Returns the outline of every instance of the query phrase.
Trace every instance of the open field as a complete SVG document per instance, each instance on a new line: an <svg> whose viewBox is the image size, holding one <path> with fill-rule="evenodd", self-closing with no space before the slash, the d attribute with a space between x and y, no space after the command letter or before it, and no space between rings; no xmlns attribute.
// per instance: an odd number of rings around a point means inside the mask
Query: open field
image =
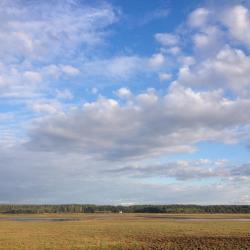
<svg viewBox="0 0 250 250"><path fill-rule="evenodd" d="M250 249L250 214L216 214L212 215L204 214L187 215L179 214L71 214L41 214L39 215L0 215L0 249L103 249L205 249L226 249L230 250L245 249ZM73 221L64 221L52 220L61 218L74 219ZM35 221L30 219L35 217ZM18 217L19 221L15 220Z"/></svg>

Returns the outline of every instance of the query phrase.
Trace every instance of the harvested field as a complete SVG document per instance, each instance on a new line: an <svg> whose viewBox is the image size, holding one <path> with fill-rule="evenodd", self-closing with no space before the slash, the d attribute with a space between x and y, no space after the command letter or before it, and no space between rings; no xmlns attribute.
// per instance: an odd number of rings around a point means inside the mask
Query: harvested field
<svg viewBox="0 0 250 250"><path fill-rule="evenodd" d="M250 222L242 219L249 219L250 215L186 215L152 214L65 214L58 215L47 214L43 215L28 215L8 216L0 215L0 249L107 249L190 249L221 249L225 250L250 249ZM196 221L190 219L200 219Z"/></svg>

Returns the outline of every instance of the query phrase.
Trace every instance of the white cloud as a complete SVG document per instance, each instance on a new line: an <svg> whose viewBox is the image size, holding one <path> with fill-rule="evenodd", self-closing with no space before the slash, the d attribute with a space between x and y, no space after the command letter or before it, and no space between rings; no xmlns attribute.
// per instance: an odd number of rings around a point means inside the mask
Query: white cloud
<svg viewBox="0 0 250 250"><path fill-rule="evenodd" d="M153 38L159 43L156 52L151 56L133 54L129 44L116 55L104 42L106 36L116 34L106 29L115 22L118 16L115 9L109 4L103 3L99 6L89 6L81 1L67 0L63 1L53 0L53 9L50 1L31 2L27 5L20 1L0 1L0 57L0 94L5 108L10 109L12 114L0 113L0 200L47 202L99 202L101 197L105 197L102 202L112 203L123 202L149 203L176 202L208 203L245 202L249 200L250 167L248 163L236 166L225 160L214 161L207 159L168 162L167 156L179 153L194 153L199 147L199 142L231 143L246 142L250 139L250 118L248 114L250 107L250 59L245 46L250 44L247 29L250 23L249 10L241 5L230 7L218 13L214 10L203 8L196 9L188 18L185 24L178 27L174 33L157 33ZM174 81L154 88L152 76L159 77L160 81ZM162 17L167 11L156 13L154 18ZM111 85L115 83L122 88L115 90ZM89 96L90 92L99 96L97 100L93 100L94 96ZM103 97L103 92L116 98ZM136 89L136 95L128 88ZM138 85L127 87L131 82ZM200 179L210 180L202 183ZM74 96L78 92L83 94Z"/></svg>
<svg viewBox="0 0 250 250"><path fill-rule="evenodd" d="M80 70L75 65L79 58L88 57L87 53L79 55L79 49L83 51L95 51L98 45L102 45L108 33L105 28L117 21L119 13L109 4L103 3L98 6L90 5L76 1L67 0L63 1L56 0L50 1L31 2L27 4L17 0L12 1L0 1L0 20L1 24L0 31L0 54L1 58L0 73L0 95L5 97L28 98L40 95L46 95L52 82L51 76L55 77L57 81L61 75L75 76L80 74ZM42 83L36 85L34 83Z"/></svg>
<svg viewBox="0 0 250 250"><path fill-rule="evenodd" d="M160 73L159 76L160 81L167 81L171 79L172 77L173 76L169 73Z"/></svg>
<svg viewBox="0 0 250 250"><path fill-rule="evenodd" d="M17 148L1 148L0 153L0 194L1 200L10 202L27 203L41 203L45 201L49 203L62 203L66 201L69 203L79 202L78 203L116 204L134 202L137 204L146 203L163 203L167 200L171 203L179 203L222 204L247 202L249 195L249 181L240 180L218 181L194 183L190 182L190 178L199 178L199 176L211 178L214 172L210 173L208 165L198 160L188 162L184 167L184 163L176 162L166 164L162 169L150 167L149 165L143 166L134 172L125 165L109 162L98 162L85 158L80 154L56 154L52 152L31 152L19 147ZM143 181L142 174L147 176L164 175L169 174L178 178L178 182L167 183L163 182L159 183ZM131 178L128 176L134 173L141 176ZM179 173L175 170L174 165L182 171ZM112 170L117 169L116 173Z"/></svg>
<svg viewBox="0 0 250 250"><path fill-rule="evenodd" d="M206 60L201 62L190 68L188 67L184 67L180 69L179 78L178 82L190 86L201 86L207 88L223 88L231 90L241 95L245 95L249 93L250 87L249 75L250 69L250 59L242 50L230 48L231 47L227 46L219 51L217 55L214 58L210 58Z"/></svg>
<svg viewBox="0 0 250 250"><path fill-rule="evenodd" d="M42 77L40 73L32 71L27 71L23 73L24 78L33 83L38 83L42 81Z"/></svg>
<svg viewBox="0 0 250 250"><path fill-rule="evenodd" d="M45 1L27 4L15 0L13 1L1 1L0 6L0 19L2 25L0 29L0 41L1 45L0 52L2 59L11 59L24 56L27 58L32 59L47 60L52 57L57 56L66 56L73 52L72 48L78 48L78 46L94 46L102 41L103 34L100 30L116 21L117 17L115 12L109 4L103 4L98 7L90 7L75 1L68 0L64 1L53 1L53 9L50 1Z"/></svg>
<svg viewBox="0 0 250 250"><path fill-rule="evenodd" d="M199 33L194 36L194 40L197 46L203 46L211 42L216 44L216 39L218 43L219 42L224 43L228 42L233 39L239 42L248 46L250 45L250 36L248 30L249 25L250 27L250 13L249 9L245 6L241 5L234 5L230 4L226 6L228 7L210 9L204 8L202 7L195 10L190 14L187 23L189 28L194 28ZM224 40L223 36L227 37L227 41ZM224 41L219 41L222 39ZM210 28L213 27L213 30Z"/></svg>
<svg viewBox="0 0 250 250"><path fill-rule="evenodd" d="M230 167L225 164L221 164L221 160L216 161L212 161L207 159L200 159L198 160L189 161L185 160L173 162L169 162L161 164L156 164L137 166L126 166L121 168L117 168L106 170L110 173L116 175L126 175L140 178L153 177L155 176L160 177L174 178L178 180L204 179L213 178L229 178L235 175L234 171L238 171L239 167ZM241 171L240 176L246 176ZM249 176L249 173L245 174Z"/></svg>
<svg viewBox="0 0 250 250"><path fill-rule="evenodd" d="M117 57L112 60L107 64L106 68L111 75L118 76L124 76L129 75L136 71L140 66L140 59L137 57L132 56L132 57L125 56L123 57Z"/></svg>
<svg viewBox="0 0 250 250"><path fill-rule="evenodd" d="M124 87L119 89L118 89L116 93L120 98L129 98L132 94L130 90L128 88Z"/></svg>
<svg viewBox="0 0 250 250"><path fill-rule="evenodd" d="M39 71L29 70L23 70L21 66L2 65L2 67L0 67L0 82L3 84L0 84L0 96L5 97L27 98L31 97L35 95L35 90L40 88L42 85L43 76L42 75Z"/></svg>
<svg viewBox="0 0 250 250"><path fill-rule="evenodd" d="M161 53L156 53L158 54L154 54L150 59L149 62L152 67L159 67L163 65L165 61L165 58L163 54Z"/></svg>
<svg viewBox="0 0 250 250"><path fill-rule="evenodd" d="M74 67L71 65L65 65L61 64L55 65L56 64L51 64L43 68L43 71L45 75L54 76L52 77L58 78L63 75L75 76L80 74L80 70L78 68Z"/></svg>
<svg viewBox="0 0 250 250"><path fill-rule="evenodd" d="M8 120L12 118L13 118L13 114L9 112L4 112L6 113L0 113L0 121Z"/></svg>
<svg viewBox="0 0 250 250"><path fill-rule="evenodd" d="M190 66L195 64L196 61L194 57L190 56L180 56L178 59L178 61L182 64L180 65L187 67L185 66Z"/></svg>
<svg viewBox="0 0 250 250"><path fill-rule="evenodd" d="M134 159L149 158L153 156L166 155L179 152L192 152L196 143L201 141L212 140L228 143L236 142L238 138L238 132L242 130L250 121L249 117L245 115L248 111L250 107L250 100L230 100L224 97L222 91L206 92L195 92L190 89L186 89L180 86L173 86L168 94L162 98L153 90L151 89L134 97L134 102L121 107L117 101L110 99L102 98L95 102L85 104L83 109L79 108L73 112L53 116L33 125L33 129L30 131L31 141L27 144L33 149L49 151L81 152L82 154L104 159ZM238 110L241 110L240 115Z"/></svg>
<svg viewBox="0 0 250 250"><path fill-rule="evenodd" d="M56 98L61 99L65 99L70 100L74 98L74 96L70 90L66 89L62 90L56 90Z"/></svg>
<svg viewBox="0 0 250 250"><path fill-rule="evenodd" d="M249 31L250 23L250 14L249 9L248 9L242 5L237 5L227 9L223 12L221 16L222 22L228 27L230 34L231 32L232 37L241 42L249 46L250 44L250 35Z"/></svg>
<svg viewBox="0 0 250 250"><path fill-rule="evenodd" d="M153 106L157 103L159 99L155 90L156 89L150 88L146 91L148 92L142 93L136 96L136 99L139 105L139 106L148 107Z"/></svg>
<svg viewBox="0 0 250 250"><path fill-rule="evenodd" d="M34 112L41 113L52 114L54 115L61 112L62 111L62 107L60 103L58 101L54 100L33 100L33 101L28 103L28 107Z"/></svg>
<svg viewBox="0 0 250 250"><path fill-rule="evenodd" d="M173 46L175 47L171 47L167 50L168 52L169 53L173 55L177 55L181 52L181 48L177 46Z"/></svg>
<svg viewBox="0 0 250 250"><path fill-rule="evenodd" d="M213 55L217 53L219 49L221 49L224 45L225 44L223 40L223 38L222 31L220 30L215 26L208 26L201 31L197 33L193 36L193 39L195 47L198 51L198 53L205 53L205 56L208 57Z"/></svg>
<svg viewBox="0 0 250 250"><path fill-rule="evenodd" d="M74 75L72 76L77 75L80 73L79 69L76 68L70 65L61 65L61 68L64 73L70 75Z"/></svg>
<svg viewBox="0 0 250 250"><path fill-rule="evenodd" d="M204 8L199 8L195 10L189 15L189 19L188 22L191 27L195 28L199 28L207 25L208 20L210 12L208 9Z"/></svg>
<svg viewBox="0 0 250 250"><path fill-rule="evenodd" d="M147 60L145 58L141 58L137 56L116 56L116 57L105 59L100 59L88 62L83 65L83 70L82 68L83 73L87 76L104 77L110 79L108 80L116 79L114 80L121 79L129 79L129 78L138 74L143 71L145 71L149 68L147 64Z"/></svg>
<svg viewBox="0 0 250 250"><path fill-rule="evenodd" d="M169 33L158 33L154 35L156 36L155 37L156 41L160 43L161 45L166 46L174 46L178 44L179 42L179 37L176 35Z"/></svg>
<svg viewBox="0 0 250 250"><path fill-rule="evenodd" d="M157 53L149 57L144 57L136 55L128 55L116 56L109 58L105 58L101 59L101 58L94 60L88 61L82 65L81 71L84 76L88 79L90 79L90 77L94 77L95 82L97 77L97 79L102 81L102 83L105 78L105 84L111 84L108 82L114 82L130 80L139 76L142 74L146 77L154 74L159 72L159 70L168 63L163 53Z"/></svg>
<svg viewBox="0 0 250 250"><path fill-rule="evenodd" d="M57 65L51 64L49 65L44 68L45 73L56 78L58 78L61 74L62 73L61 68Z"/></svg>

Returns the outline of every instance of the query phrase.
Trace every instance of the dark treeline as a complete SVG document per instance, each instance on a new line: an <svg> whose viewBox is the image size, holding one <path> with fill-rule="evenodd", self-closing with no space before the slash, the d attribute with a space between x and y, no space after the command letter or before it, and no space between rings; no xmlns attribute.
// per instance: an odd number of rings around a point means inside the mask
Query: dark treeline
<svg viewBox="0 0 250 250"><path fill-rule="evenodd" d="M204 206L198 205L141 205L123 206L101 205L82 205L78 204L56 205L10 205L4 204L0 206L0 213L18 214L23 213L30 213L34 214L39 213L97 213L104 212L117 213L121 211L125 213L250 213L250 205L208 205Z"/></svg>

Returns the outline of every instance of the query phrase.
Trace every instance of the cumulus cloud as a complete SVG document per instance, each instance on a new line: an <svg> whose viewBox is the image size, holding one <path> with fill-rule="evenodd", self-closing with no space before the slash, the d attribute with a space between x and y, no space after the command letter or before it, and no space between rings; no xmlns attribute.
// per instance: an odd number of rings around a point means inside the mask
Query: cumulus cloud
<svg viewBox="0 0 250 250"><path fill-rule="evenodd" d="M43 77L41 73L39 71L31 70L26 70L21 67L9 65L2 64L0 68L0 96L4 97L19 98L30 97L35 95L35 90L40 89L42 86L43 81Z"/></svg>
<svg viewBox="0 0 250 250"><path fill-rule="evenodd" d="M149 60L151 66L154 67L158 67L163 65L165 61L165 58L163 54L159 53L155 54L151 57L153 58L150 58L150 62Z"/></svg>
<svg viewBox="0 0 250 250"><path fill-rule="evenodd" d="M80 72L78 69L70 65L65 65L61 66L63 72L69 75L78 75Z"/></svg>
<svg viewBox="0 0 250 250"><path fill-rule="evenodd" d="M177 55L181 52L181 48L177 46L174 46L169 48L168 47L167 52L173 55Z"/></svg>
<svg viewBox="0 0 250 250"><path fill-rule="evenodd" d="M160 43L161 45L166 46L173 46L178 44L179 42L179 37L176 35L169 33L158 33L154 35L156 36L155 37L156 41Z"/></svg>
<svg viewBox="0 0 250 250"><path fill-rule="evenodd" d="M182 84L192 86L196 86L219 88L223 88L231 90L239 94L247 94L249 91L250 83L249 79L250 65L250 58L242 50L238 49L234 49L228 46L226 46L218 52L214 58L209 58L199 63L192 67L184 67L180 69L179 76L179 80Z"/></svg>
<svg viewBox="0 0 250 250"><path fill-rule="evenodd" d="M239 41L248 46L250 45L250 36L249 32L250 20L250 14L249 9L242 5L237 5L232 7L231 7L226 10L222 13L222 20L223 22L229 30L230 34L231 33L232 37Z"/></svg>
<svg viewBox="0 0 250 250"><path fill-rule="evenodd" d="M130 90L128 88L124 87L119 89L118 89L116 93L120 98L129 98L132 94Z"/></svg>
<svg viewBox="0 0 250 250"><path fill-rule="evenodd" d="M192 27L195 28L199 28L204 26L207 25L210 12L208 9L204 8L198 8L192 12L189 16L188 24Z"/></svg>
<svg viewBox="0 0 250 250"><path fill-rule="evenodd" d="M230 100L224 97L222 91L206 92L197 92L178 86L173 86L171 90L163 97L158 96L156 92L152 90L135 96L133 103L122 106L116 101L112 99L103 98L91 103L86 103L83 107L78 109L73 112L51 117L34 124L30 134L30 140L27 145L34 150L68 152L77 151L84 154L103 159L116 159L114 160L149 158L153 156L166 155L179 152L190 152L194 150L194 146L198 141L215 140L226 142L233 142L237 140L237 127L245 125L249 123L249 118L246 114L250 106L250 100ZM241 110L240 115L237 110Z"/></svg>
<svg viewBox="0 0 250 250"><path fill-rule="evenodd" d="M173 76L169 73L160 73L159 75L159 79L162 81L167 81L171 79L172 77Z"/></svg>
<svg viewBox="0 0 250 250"><path fill-rule="evenodd" d="M214 56L221 49L225 46L225 44L223 40L223 33L218 27L214 26L208 26L204 28L199 32L195 33L193 36L193 40L195 48L197 55L199 58L203 57L208 58Z"/></svg>

